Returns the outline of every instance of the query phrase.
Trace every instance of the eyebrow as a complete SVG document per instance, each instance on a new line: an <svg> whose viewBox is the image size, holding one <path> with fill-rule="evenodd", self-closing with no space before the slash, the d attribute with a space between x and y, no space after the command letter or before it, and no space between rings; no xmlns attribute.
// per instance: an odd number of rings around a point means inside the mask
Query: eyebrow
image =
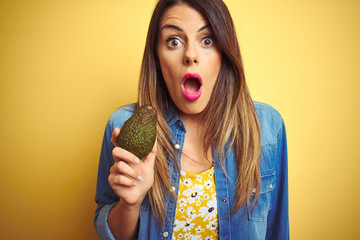
<svg viewBox="0 0 360 240"><path fill-rule="evenodd" d="M161 29L161 30L164 29L168 28L172 29L171 28L181 32L183 32L185 31L181 28L175 25L169 24L164 25ZM197 31L198 33L210 27L210 24L208 24L202 27Z"/></svg>

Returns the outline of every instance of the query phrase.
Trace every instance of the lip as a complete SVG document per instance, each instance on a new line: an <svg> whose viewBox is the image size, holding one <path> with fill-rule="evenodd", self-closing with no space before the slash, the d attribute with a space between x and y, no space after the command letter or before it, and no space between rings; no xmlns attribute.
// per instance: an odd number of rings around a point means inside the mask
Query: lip
<svg viewBox="0 0 360 240"><path fill-rule="evenodd" d="M200 75L196 73L186 73L183 78L182 80L182 84L181 86L183 94L188 100L193 101L197 100L201 95L202 91L202 79ZM195 78L199 81L200 85L199 89L195 92L194 93L190 92L185 89L184 85L185 81L189 78Z"/></svg>

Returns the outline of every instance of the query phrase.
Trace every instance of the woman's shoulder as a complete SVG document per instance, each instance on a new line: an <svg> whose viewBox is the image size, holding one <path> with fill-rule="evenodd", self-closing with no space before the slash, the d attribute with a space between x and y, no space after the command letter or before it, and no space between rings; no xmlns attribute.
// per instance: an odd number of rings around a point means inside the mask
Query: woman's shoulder
<svg viewBox="0 0 360 240"><path fill-rule="evenodd" d="M260 102L254 102L254 105L256 109L261 125L263 140L263 144L270 143L275 143L276 141L277 136L284 126L284 122L282 117L281 115L275 108L268 104Z"/></svg>
<svg viewBox="0 0 360 240"><path fill-rule="evenodd" d="M115 129L113 128L117 127L121 128L126 120L130 118L130 117L134 112L136 107L136 103L132 103L121 107L116 110L116 111L112 113L108 121L108 125L111 129Z"/></svg>
<svg viewBox="0 0 360 240"><path fill-rule="evenodd" d="M268 104L260 102L254 101L254 105L260 118L264 118L267 120L271 119L272 120L278 121L282 121L282 117L280 113L275 108Z"/></svg>

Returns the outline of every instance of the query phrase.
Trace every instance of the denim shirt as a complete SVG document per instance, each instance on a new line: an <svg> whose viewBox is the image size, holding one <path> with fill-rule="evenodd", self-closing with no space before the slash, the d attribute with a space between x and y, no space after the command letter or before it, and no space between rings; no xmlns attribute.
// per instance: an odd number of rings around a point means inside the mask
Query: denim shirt
<svg viewBox="0 0 360 240"><path fill-rule="evenodd" d="M250 197L249 202L233 215L230 214L234 201L235 190L236 168L234 152L230 151L225 160L225 168L228 178L219 165L219 160L214 153L215 182L216 186L218 210L219 236L220 240L232 239L236 240L241 239L257 240L264 239L275 239L284 240L289 239L288 194L287 149L285 126L282 118L278 112L270 106L263 103L254 102L262 126L262 153L260 157L260 164L261 186L259 202L256 208L246 211L254 197ZM95 227L101 239L115 239L110 230L107 221L110 210L120 199L109 186L108 179L110 168L113 164L112 151L114 147L110 140L112 132L116 127L121 128L123 124L132 114L136 104L132 104L121 108L112 114L107 124L103 140L99 164L96 195L97 208L94 221ZM172 198L165 202L169 217L162 226L158 226L156 218L151 210L149 202L146 197L140 207L138 239L148 239L152 240L159 239L171 239L173 230L177 199ZM179 163L186 132L181 117L174 113L168 116L168 125L176 139L172 139L175 149L179 148L177 152L177 159ZM170 174L174 192L178 192L180 174L176 169L175 161L170 161Z"/></svg>

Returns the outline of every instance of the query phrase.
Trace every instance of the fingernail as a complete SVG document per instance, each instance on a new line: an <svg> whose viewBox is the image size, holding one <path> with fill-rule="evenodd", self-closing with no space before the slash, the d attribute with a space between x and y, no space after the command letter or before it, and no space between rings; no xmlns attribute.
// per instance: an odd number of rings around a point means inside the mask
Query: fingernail
<svg viewBox="0 0 360 240"><path fill-rule="evenodd" d="M138 184L135 182L132 184L135 186Z"/></svg>
<svg viewBox="0 0 360 240"><path fill-rule="evenodd" d="M135 158L134 161L137 165L138 164L140 163L140 160L137 158Z"/></svg>
<svg viewBox="0 0 360 240"><path fill-rule="evenodd" d="M141 181L144 179L139 175L138 174L137 178L140 182Z"/></svg>

